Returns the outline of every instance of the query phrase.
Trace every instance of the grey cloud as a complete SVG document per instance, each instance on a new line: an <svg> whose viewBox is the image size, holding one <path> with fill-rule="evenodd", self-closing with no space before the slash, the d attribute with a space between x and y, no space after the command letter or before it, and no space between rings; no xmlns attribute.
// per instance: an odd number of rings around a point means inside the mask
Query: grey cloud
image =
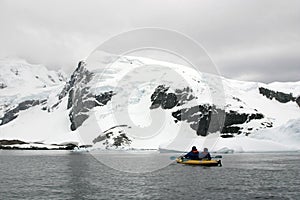
<svg viewBox="0 0 300 200"><path fill-rule="evenodd" d="M52 69L62 68L70 73L78 61L87 57L93 49L113 35L139 27L158 27L176 30L193 38L203 46L218 66L223 76L245 80L269 82L278 80L283 81L299 80L298 75L300 71L298 53L300 49L300 2L296 0L285 1L281 0L254 0L250 1L236 0L220 1L214 0L210 1L154 0L150 1L142 0L133 0L129 1L119 0L106 1L86 0L71 1L52 0L38 1L34 0L10 1L0 0L0 57L11 56L17 56L22 57L33 63L41 63Z"/></svg>

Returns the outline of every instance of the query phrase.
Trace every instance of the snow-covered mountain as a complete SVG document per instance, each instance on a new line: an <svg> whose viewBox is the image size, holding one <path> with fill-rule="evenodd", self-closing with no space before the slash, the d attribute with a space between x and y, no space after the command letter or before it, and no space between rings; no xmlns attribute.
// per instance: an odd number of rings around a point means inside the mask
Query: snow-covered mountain
<svg viewBox="0 0 300 200"><path fill-rule="evenodd" d="M216 75L200 73L186 66L143 58L127 56L120 57L107 55L96 62L80 62L70 78L66 80L65 75L61 72L48 71L45 67L38 65L32 65L20 60L0 60L0 71L0 141L17 140L27 143L60 144L75 143L91 145L95 148L108 149L126 149L130 148L141 149L164 149L185 151L192 145L207 146L214 151L225 151L229 149L237 151L258 151L299 150L300 138L299 126L300 116L300 82L281 83L277 82L268 84L230 80Z"/></svg>
<svg viewBox="0 0 300 200"><path fill-rule="evenodd" d="M0 104L0 115L2 120L0 124L3 125L11 121L10 117L14 117L13 110L17 112L19 106L20 110L25 110L25 108L33 106L39 104L46 104L51 93L56 93L62 86L65 82L67 78L63 71L56 72L47 70L45 66L39 65L28 64L25 60L17 59L0 59L0 97L1 95Z"/></svg>

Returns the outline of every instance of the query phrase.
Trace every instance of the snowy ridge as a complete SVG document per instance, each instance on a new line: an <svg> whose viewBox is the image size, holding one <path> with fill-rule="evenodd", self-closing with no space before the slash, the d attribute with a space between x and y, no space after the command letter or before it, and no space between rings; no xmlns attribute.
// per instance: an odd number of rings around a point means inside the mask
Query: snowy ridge
<svg viewBox="0 0 300 200"><path fill-rule="evenodd" d="M25 60L19 59L9 60L11 59L0 59L0 87L0 97L1 95L0 104L1 106L8 105L15 105L23 101L37 99L35 100L47 99L48 95L53 91L60 90L60 89L67 79L65 73L62 71L56 72L47 70L45 66L39 65L28 64Z"/></svg>
<svg viewBox="0 0 300 200"><path fill-rule="evenodd" d="M186 151L191 145L206 146L216 152L228 151L243 152L268 151L282 151L299 150L300 140L298 136L299 128L300 109L295 101L280 102L274 98L268 98L259 92L259 88L264 88L277 92L291 94L295 97L300 96L300 82L290 83L280 83L276 82L269 84L231 80L211 74L197 73L190 68L181 65L143 58L129 56L121 57L107 54L104 58L94 62L80 62L70 79L65 82L64 76L60 73L49 71L44 67L39 65L31 65L23 61L0 61L0 66L3 72L0 73L0 83L7 85L0 90L0 118L7 121L0 126L0 139L17 139L28 142L41 142L46 144L76 143L86 145L92 145L96 149L166 149L180 151ZM225 118L223 127L218 123L210 123L209 119L218 119L222 114ZM149 74L156 78L149 79Z"/></svg>
<svg viewBox="0 0 300 200"><path fill-rule="evenodd" d="M5 88L9 89L16 88L28 89L37 88L43 88L56 85L62 82L66 81L66 76L63 71L56 72L47 70L44 66L40 65L30 64L24 60L18 59L19 60L0 59L0 71L1 69L0 78L0 83L6 86Z"/></svg>

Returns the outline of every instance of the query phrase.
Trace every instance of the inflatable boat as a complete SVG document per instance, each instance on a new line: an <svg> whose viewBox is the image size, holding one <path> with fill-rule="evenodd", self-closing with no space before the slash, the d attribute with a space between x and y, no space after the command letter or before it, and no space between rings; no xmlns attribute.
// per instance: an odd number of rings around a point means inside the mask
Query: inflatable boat
<svg viewBox="0 0 300 200"><path fill-rule="evenodd" d="M221 161L222 160L193 160L187 159L180 157L176 159L176 162L182 164L192 165L209 166L222 166Z"/></svg>

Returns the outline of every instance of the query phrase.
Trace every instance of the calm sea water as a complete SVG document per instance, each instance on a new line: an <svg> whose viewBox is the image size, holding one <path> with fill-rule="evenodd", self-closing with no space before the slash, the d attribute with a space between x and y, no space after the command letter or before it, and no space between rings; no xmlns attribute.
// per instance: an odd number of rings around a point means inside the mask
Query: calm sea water
<svg viewBox="0 0 300 200"><path fill-rule="evenodd" d="M2 151L0 153L0 199L118 199L239 199L300 199L300 153L231 154L223 155L223 167L211 167L187 166L173 163L162 169L147 173L128 173L112 169L102 164L88 153L72 153L64 151ZM142 157L150 156L146 154Z"/></svg>

